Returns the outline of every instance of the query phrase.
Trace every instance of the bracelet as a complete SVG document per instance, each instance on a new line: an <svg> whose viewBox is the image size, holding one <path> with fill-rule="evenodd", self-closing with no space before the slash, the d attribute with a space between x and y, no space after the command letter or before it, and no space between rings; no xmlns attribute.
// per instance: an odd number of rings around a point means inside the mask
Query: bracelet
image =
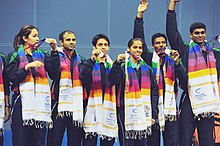
<svg viewBox="0 0 220 146"><path fill-rule="evenodd" d="M8 102L6 105L5 103L5 107L9 107L10 109L11 106Z"/></svg>

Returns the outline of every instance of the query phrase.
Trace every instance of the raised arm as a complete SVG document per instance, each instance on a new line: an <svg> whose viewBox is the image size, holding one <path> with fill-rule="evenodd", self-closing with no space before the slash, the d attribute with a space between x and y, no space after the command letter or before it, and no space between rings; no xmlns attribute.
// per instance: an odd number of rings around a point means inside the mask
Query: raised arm
<svg viewBox="0 0 220 146"><path fill-rule="evenodd" d="M143 51L141 56L146 63L151 66L151 60L152 60L151 56L152 56L150 51L148 49L145 41L144 28L143 23L144 25L143 18L143 13L147 10L148 6L148 0L145 2L140 2L138 7L137 14L136 19L135 17L134 25L133 38L141 38L144 42L143 47Z"/></svg>
<svg viewBox="0 0 220 146"><path fill-rule="evenodd" d="M134 22L134 25L133 38L141 38L144 42L145 40L144 32L143 21L143 13L147 10L148 6L148 2L144 3L146 2L143 2L139 3L139 4L137 12L137 15ZM146 48L146 43L144 43L144 48Z"/></svg>
<svg viewBox="0 0 220 146"><path fill-rule="evenodd" d="M178 52L180 53L180 57L181 56L185 54L184 46L184 43L180 34L177 27L176 13L175 10L176 3L180 1L181 0L170 0L170 3L169 8L167 13L166 24L166 32L168 39L168 40L170 44L172 49L178 50Z"/></svg>

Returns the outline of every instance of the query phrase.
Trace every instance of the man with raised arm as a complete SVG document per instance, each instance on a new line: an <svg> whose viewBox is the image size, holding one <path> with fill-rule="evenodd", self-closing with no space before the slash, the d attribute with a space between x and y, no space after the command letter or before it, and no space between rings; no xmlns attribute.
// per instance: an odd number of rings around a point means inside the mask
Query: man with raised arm
<svg viewBox="0 0 220 146"><path fill-rule="evenodd" d="M185 84L181 85L184 92L181 99L180 110L181 108L180 117L180 141L183 146L192 146L192 138L196 125L198 129L198 134L199 142L201 146L213 146L214 144L213 138L214 118L214 113L219 111L219 89L220 59L220 55L219 50L210 48L210 47L206 40L206 27L204 23L198 22L193 23L190 27L190 31L189 36L191 40L189 44L183 41L181 36L177 28L177 25L175 8L176 4L181 0L171 0L167 14L167 20L166 29L169 42L172 48L178 50L181 58L186 69L187 74Z"/></svg>
<svg viewBox="0 0 220 146"><path fill-rule="evenodd" d="M152 134L153 135L149 136L147 141L148 145L159 146L160 144L160 129L163 130L163 137L165 146L178 146L178 129L177 112L177 108L176 99L178 91L178 86L176 80L177 72L184 68L182 66L178 61L179 57L179 53L176 51L167 49L167 37L162 33L155 33L152 37L152 47L154 51L152 52L148 49L146 43L144 43L143 54L140 56L153 68L154 74L156 77L157 83L159 90L159 101L158 106L159 110L158 121L153 125ZM139 38L145 40L144 29L143 13L147 10L148 6L148 2L141 2L138 7L138 11L137 16L134 23L134 29L133 38Z"/></svg>

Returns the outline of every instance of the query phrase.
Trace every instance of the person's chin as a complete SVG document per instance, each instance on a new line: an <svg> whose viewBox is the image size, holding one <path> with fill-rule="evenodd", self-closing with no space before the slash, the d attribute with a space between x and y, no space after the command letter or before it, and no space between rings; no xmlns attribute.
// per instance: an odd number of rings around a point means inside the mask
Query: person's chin
<svg viewBox="0 0 220 146"><path fill-rule="evenodd" d="M195 41L194 42L198 43L202 43L206 40L204 39L198 39Z"/></svg>
<svg viewBox="0 0 220 146"><path fill-rule="evenodd" d="M165 53L161 53L157 55L160 57L163 57L167 55Z"/></svg>
<svg viewBox="0 0 220 146"><path fill-rule="evenodd" d="M136 57L140 58L141 56L140 55L136 55Z"/></svg>
<svg viewBox="0 0 220 146"><path fill-rule="evenodd" d="M70 51L74 50L74 48L66 48L66 50Z"/></svg>
<svg viewBox="0 0 220 146"><path fill-rule="evenodd" d="M201 45L205 42L203 41L198 41L196 43L199 45Z"/></svg>

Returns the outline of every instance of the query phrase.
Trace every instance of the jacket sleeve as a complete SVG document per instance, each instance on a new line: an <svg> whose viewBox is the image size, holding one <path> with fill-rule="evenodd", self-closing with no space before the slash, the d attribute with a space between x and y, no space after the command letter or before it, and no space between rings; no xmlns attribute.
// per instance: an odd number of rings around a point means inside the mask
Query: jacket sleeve
<svg viewBox="0 0 220 146"><path fill-rule="evenodd" d="M188 89L187 84L188 79L188 75L186 70L184 66L181 64L177 65L175 65L175 73L176 77L179 81L179 84L180 88L184 90L184 89Z"/></svg>
<svg viewBox="0 0 220 146"><path fill-rule="evenodd" d="M54 81L58 81L60 78L61 72L60 65L60 61L58 52L53 53L51 50L51 55L45 55L45 70L47 71L50 78L51 79Z"/></svg>
<svg viewBox="0 0 220 146"><path fill-rule="evenodd" d="M144 42L144 48L148 49L147 48L147 46L145 42L144 28L143 23L144 25L143 18L137 18L136 16L134 23L134 24L133 38L141 38Z"/></svg>
<svg viewBox="0 0 220 146"><path fill-rule="evenodd" d="M5 95L8 95L9 97L10 92L9 88L10 86L7 75L5 70L6 64L6 56L4 55L2 55L3 67L4 68L2 76L3 77L4 91Z"/></svg>
<svg viewBox="0 0 220 146"><path fill-rule="evenodd" d="M153 73L153 71L151 68L150 70L151 86L151 100L152 114L152 118L156 121L158 121L158 111L159 113L158 105L159 95L158 91L158 87L155 77Z"/></svg>
<svg viewBox="0 0 220 146"><path fill-rule="evenodd" d="M124 71L123 71L121 67L121 63L119 63L116 61L115 61L112 68L111 69L108 76L109 80L111 85L116 85L118 86L123 78Z"/></svg>
<svg viewBox="0 0 220 146"><path fill-rule="evenodd" d="M88 59L84 64L84 66L80 74L81 76L82 82L84 86L91 86L92 80L92 73L93 67L95 63L96 62L91 59Z"/></svg>
<svg viewBox="0 0 220 146"><path fill-rule="evenodd" d="M150 51L147 47L147 45L145 41L144 28L143 23L144 25L143 18L137 18L137 16L134 22L134 25L133 38L141 38L143 41L144 42L142 55L141 56L146 63L151 66L152 56L151 52Z"/></svg>
<svg viewBox="0 0 220 146"><path fill-rule="evenodd" d="M183 46L185 46L181 36L178 30L177 25L176 15L175 11L168 10L167 14L166 25L166 32L168 39L168 40L170 44L172 49L177 50L180 54L180 56L183 56L186 52L187 51L183 48L186 48Z"/></svg>
<svg viewBox="0 0 220 146"><path fill-rule="evenodd" d="M216 60L216 68L217 68L218 80L220 77L220 48L213 48L213 52Z"/></svg>
<svg viewBox="0 0 220 146"><path fill-rule="evenodd" d="M26 77L28 75L29 69L27 72L24 67L20 69L19 68L20 60L17 54L17 52L11 52L13 53L9 53L6 68L5 70L8 77L8 80L14 84L18 84L22 82Z"/></svg>

